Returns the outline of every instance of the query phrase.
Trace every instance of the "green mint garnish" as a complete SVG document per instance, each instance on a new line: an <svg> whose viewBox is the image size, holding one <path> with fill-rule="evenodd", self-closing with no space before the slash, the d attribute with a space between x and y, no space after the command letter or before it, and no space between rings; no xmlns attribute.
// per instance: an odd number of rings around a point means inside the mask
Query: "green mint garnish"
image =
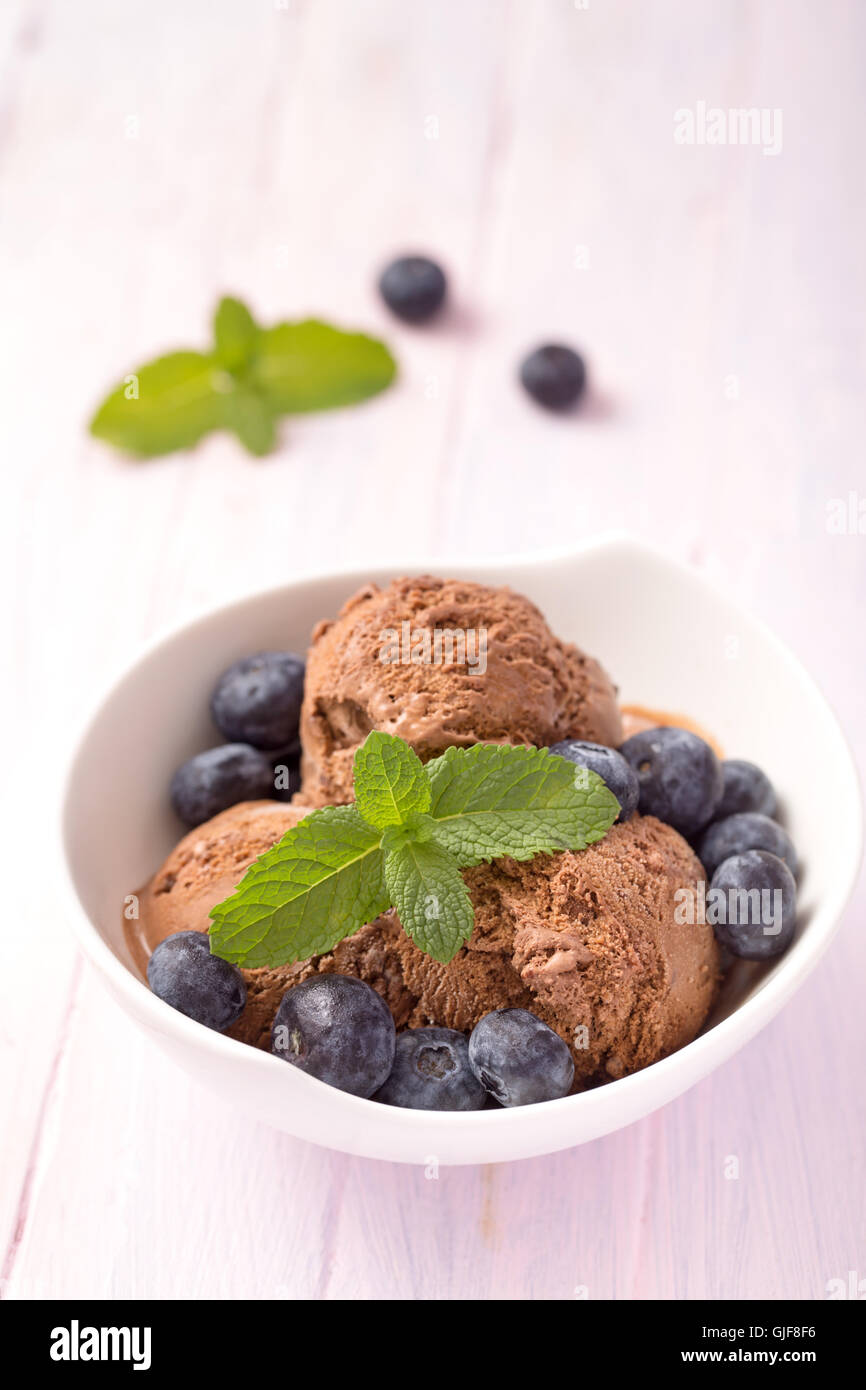
<svg viewBox="0 0 866 1390"><path fill-rule="evenodd" d="M233 431L239 440L252 455L262 457L273 450L276 440L276 427L278 415L269 401L261 392L242 383L238 383L224 398L225 417L224 421L225 427Z"/></svg>
<svg viewBox="0 0 866 1390"><path fill-rule="evenodd" d="M274 966L324 953L390 907L395 907L403 927L418 946L438 961L449 961L471 935L474 911L460 869L504 856L522 860L567 849L577 851L602 838L619 814L619 803L598 775L540 748L482 744L466 749L452 748L425 766L403 740L375 731L356 752L354 762L356 805L322 808L311 813L251 866L233 895L213 909L210 937L212 952L243 967Z"/></svg>
<svg viewBox="0 0 866 1390"><path fill-rule="evenodd" d="M214 348L208 352L174 352L129 373L100 406L90 423L91 434L141 459L192 447L206 434L220 428L232 431L251 453L262 456L275 446L277 422L282 415L322 410L360 402L388 387L394 377L397 365L383 342L314 320L260 328L242 301L224 297L214 316Z"/></svg>
<svg viewBox="0 0 866 1390"><path fill-rule="evenodd" d="M436 823L436 838L464 867L506 855L518 860L527 860L539 853L582 848L602 838L619 812L619 804L599 776L556 755L532 747L483 744L464 749L453 747L425 767L433 793L429 810Z"/></svg>
<svg viewBox="0 0 866 1390"><path fill-rule="evenodd" d="M410 813L427 813L431 805L431 786L423 765L417 755L404 740L373 730L357 751L354 760L354 787L357 807L366 821L377 828L403 825Z"/></svg>
<svg viewBox="0 0 866 1390"><path fill-rule="evenodd" d="M385 860L385 878L391 904L395 907L403 928L418 946L437 961L448 962L471 936L474 920L473 906L457 860L434 840L426 842L409 842L387 854Z"/></svg>
<svg viewBox="0 0 866 1390"><path fill-rule="evenodd" d="M347 333L315 319L296 323L283 323L261 331L255 365L255 379L280 413L307 413L359 403L380 392L393 381L397 365L384 342L359 333Z"/></svg>
<svg viewBox="0 0 866 1390"><path fill-rule="evenodd" d="M214 383L227 376L213 357L195 352L176 352L158 359L126 377L124 381L105 401L93 419L90 428L94 435L141 457L154 456L193 446L207 433L225 425L225 401Z"/></svg>
<svg viewBox="0 0 866 1390"><path fill-rule="evenodd" d="M220 364L229 372L241 372L251 364L257 348L260 332L247 306L235 298L225 297L220 302L214 315L214 331L215 355Z"/></svg>
<svg viewBox="0 0 866 1390"><path fill-rule="evenodd" d="M215 953L251 968L273 966L327 952L342 940L391 906L385 884L380 834L365 823L354 806L339 806L312 812L251 866L235 894L212 911L211 945Z"/></svg>

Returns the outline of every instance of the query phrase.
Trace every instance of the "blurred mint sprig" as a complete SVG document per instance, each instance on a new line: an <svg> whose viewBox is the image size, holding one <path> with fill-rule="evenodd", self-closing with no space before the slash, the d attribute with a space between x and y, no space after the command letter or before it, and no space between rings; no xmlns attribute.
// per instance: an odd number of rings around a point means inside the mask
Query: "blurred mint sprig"
<svg viewBox="0 0 866 1390"><path fill-rule="evenodd" d="M260 328L242 301L227 296L220 301L214 317L214 345L210 352L179 351L164 355L128 374L101 404L90 423L91 434L141 459L192 447L206 434L219 428L232 431L251 454L262 457L275 447L277 421L282 415L324 410L360 402L384 390L395 377L396 364L385 343L360 333L351 333L314 319Z"/></svg>

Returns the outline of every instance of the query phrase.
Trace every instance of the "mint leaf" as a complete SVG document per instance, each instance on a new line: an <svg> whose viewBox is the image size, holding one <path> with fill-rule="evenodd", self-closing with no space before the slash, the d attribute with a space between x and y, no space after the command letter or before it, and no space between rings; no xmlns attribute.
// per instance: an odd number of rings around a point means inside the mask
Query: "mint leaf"
<svg viewBox="0 0 866 1390"><path fill-rule="evenodd" d="M256 456L264 456L272 451L276 438L276 415L268 401L258 392L240 383L224 397L225 425L232 430L250 453Z"/></svg>
<svg viewBox="0 0 866 1390"><path fill-rule="evenodd" d="M354 758L354 787L357 806L364 819L371 825L381 829L404 824L411 813L423 813L429 810L431 802L431 789L424 767L417 755L404 740L379 731L372 731L356 752Z"/></svg>
<svg viewBox="0 0 866 1390"><path fill-rule="evenodd" d="M432 793L430 812L435 822L435 840L453 855L462 867L505 856L524 861L541 852L550 853L566 849L580 850L603 837L620 812L619 803L598 775L540 748L484 744L465 749L451 748L425 766Z"/></svg>
<svg viewBox="0 0 866 1390"><path fill-rule="evenodd" d="M260 332L255 360L250 369L251 379L266 395L275 409L281 413L299 413L343 406L361 401L381 391L392 382L397 366L384 343L359 333L347 333L315 319L294 323L282 323Z"/></svg>
<svg viewBox="0 0 866 1390"><path fill-rule="evenodd" d="M211 948L215 954L249 968L278 965L322 954L393 905L406 931L419 947L438 961L448 962L473 931L473 910L460 868L506 855L524 861L539 853L581 849L602 838L619 813L620 805L599 776L543 749L497 745L451 748L424 767L404 741L374 730L355 755L357 804L313 811L249 868L234 894L211 911Z"/></svg>
<svg viewBox="0 0 866 1390"><path fill-rule="evenodd" d="M350 333L313 319L260 330L246 306L239 299L224 297L214 315L214 352L181 351L165 355L127 375L96 411L89 425L91 434L141 459L189 448L214 429L230 428L253 455L271 452L276 442L276 422L281 414L319 410L358 402L384 389L394 378L397 365L384 343L359 333Z"/></svg>
<svg viewBox="0 0 866 1390"><path fill-rule="evenodd" d="M432 841L425 843L408 843L385 856L385 875L389 898L396 910L403 927L418 947L437 961L449 962L473 932L474 916L471 899L456 862L441 846Z"/></svg>
<svg viewBox="0 0 866 1390"><path fill-rule="evenodd" d="M376 917L390 905L385 883L379 833L367 825L353 805L314 810L250 867L233 896L212 909L210 939L212 951L223 958L248 968L273 966L328 952L342 939Z"/></svg>
<svg viewBox="0 0 866 1390"><path fill-rule="evenodd" d="M227 371L238 372L248 366L255 352L259 336L259 330L248 308L238 298L224 297L219 303L214 318L215 357Z"/></svg>
<svg viewBox="0 0 866 1390"><path fill-rule="evenodd" d="M109 394L90 422L91 434L131 454L141 457L156 456L193 446L208 432L221 426L224 421L224 400L219 390L220 368L212 356L195 352L175 352L158 359L130 374Z"/></svg>

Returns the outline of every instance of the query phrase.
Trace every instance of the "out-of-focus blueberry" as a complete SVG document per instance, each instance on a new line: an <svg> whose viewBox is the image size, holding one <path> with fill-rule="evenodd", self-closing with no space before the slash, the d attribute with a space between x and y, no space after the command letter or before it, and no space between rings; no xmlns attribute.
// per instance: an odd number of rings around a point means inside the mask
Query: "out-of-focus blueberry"
<svg viewBox="0 0 866 1390"><path fill-rule="evenodd" d="M771 817L775 817L777 806L776 792L765 773L753 763L743 760L728 759L722 762L724 784L722 798L716 811L716 819L722 819L730 815L746 812L755 812Z"/></svg>
<svg viewBox="0 0 866 1390"><path fill-rule="evenodd" d="M552 745L549 751L578 765L585 767L599 775L619 802L622 809L617 821L627 821L637 808L640 794L640 786L637 773L621 753L606 746L582 740L568 739Z"/></svg>
<svg viewBox="0 0 866 1390"><path fill-rule="evenodd" d="M776 822L765 815L754 812L745 812L715 820L705 831L697 846L697 851L707 873L711 876L724 860L749 850L765 850L782 859L796 879L799 868L797 852L789 836Z"/></svg>
<svg viewBox="0 0 866 1390"><path fill-rule="evenodd" d="M285 651L264 651L237 661L222 674L213 690L210 705L214 724L228 741L248 744L264 750L282 750L297 738L304 687L305 663L297 654Z"/></svg>
<svg viewBox="0 0 866 1390"><path fill-rule="evenodd" d="M270 757L249 745L234 743L219 746L194 756L177 769L171 781L170 795L173 806L180 819L190 828L198 825L241 801L264 799L272 796L274 791L274 776Z"/></svg>

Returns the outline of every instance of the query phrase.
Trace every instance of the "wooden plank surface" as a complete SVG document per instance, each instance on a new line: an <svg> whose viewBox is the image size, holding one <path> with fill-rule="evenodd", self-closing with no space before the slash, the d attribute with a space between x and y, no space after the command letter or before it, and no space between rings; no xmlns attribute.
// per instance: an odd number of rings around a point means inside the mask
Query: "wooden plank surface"
<svg viewBox="0 0 866 1390"><path fill-rule="evenodd" d="M376 1298L823 1296L828 1279L866 1274L863 888L829 957L781 1017L732 1062L652 1119L578 1151L497 1168L425 1172L341 1157L254 1126L193 1086L141 1040L77 957L51 875L58 780L68 742L107 680L144 638L202 606L313 568L415 553L478 557L568 543L622 526L710 573L776 628L821 680L864 763L862 647L866 538L827 533L827 502L866 489L864 472L866 227L862 153L865 10L853 0L735 0L731 3L534 0L285 0L126 0L12 0L0 12L0 380L3 398L3 580L16 601L7 632L10 829L0 1011L0 1292L9 1297L63 1295ZM401 359L400 383L360 410L287 422L279 455L256 463L220 437L188 456L130 466L87 439L82 424L107 384L151 353L204 339L214 299L226 289L245 295L264 319L314 313L385 334ZM449 266L454 309L428 332L395 326L371 289L380 262L406 247L428 248ZM594 379L590 406L576 419L548 419L514 388L515 363L538 340L560 336L586 349ZM782 109L782 152L675 144L674 110L706 105ZM792 753L808 770L808 730Z"/></svg>

